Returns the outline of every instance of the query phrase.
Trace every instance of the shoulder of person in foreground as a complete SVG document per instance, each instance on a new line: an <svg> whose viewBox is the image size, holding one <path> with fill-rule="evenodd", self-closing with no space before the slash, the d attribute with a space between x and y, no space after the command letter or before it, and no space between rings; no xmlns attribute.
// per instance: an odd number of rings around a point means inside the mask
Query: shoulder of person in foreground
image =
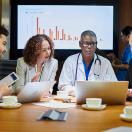
<svg viewBox="0 0 132 132"><path fill-rule="evenodd" d="M131 87L132 89L132 60L131 58L129 65L129 67L127 73L126 80L129 81L129 87Z"/></svg>

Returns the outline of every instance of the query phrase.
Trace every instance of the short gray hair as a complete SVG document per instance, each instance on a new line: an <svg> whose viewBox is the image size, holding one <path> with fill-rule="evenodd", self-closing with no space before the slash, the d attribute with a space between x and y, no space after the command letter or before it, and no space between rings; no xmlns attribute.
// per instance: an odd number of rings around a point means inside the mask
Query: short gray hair
<svg viewBox="0 0 132 132"><path fill-rule="evenodd" d="M96 38L97 41L97 39L96 35L93 31L89 30L87 30L81 33L81 38L86 37L84 36L88 36Z"/></svg>

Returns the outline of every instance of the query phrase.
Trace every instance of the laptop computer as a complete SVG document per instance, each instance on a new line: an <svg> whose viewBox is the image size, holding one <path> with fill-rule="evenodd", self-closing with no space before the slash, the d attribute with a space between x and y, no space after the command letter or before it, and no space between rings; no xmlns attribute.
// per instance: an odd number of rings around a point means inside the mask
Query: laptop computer
<svg viewBox="0 0 132 132"><path fill-rule="evenodd" d="M76 89L76 92L77 104L82 104L86 103L86 98L102 98L103 104L111 105L115 105L120 104L120 105L125 104L127 95L128 85L128 81L76 81L75 85Z"/></svg>
<svg viewBox="0 0 132 132"><path fill-rule="evenodd" d="M18 97L18 101L22 103L31 102L35 102L40 101L41 98L48 95L50 90L51 88L52 90L54 83L55 85L55 81L44 81L40 82L28 82L20 92L17 97Z"/></svg>

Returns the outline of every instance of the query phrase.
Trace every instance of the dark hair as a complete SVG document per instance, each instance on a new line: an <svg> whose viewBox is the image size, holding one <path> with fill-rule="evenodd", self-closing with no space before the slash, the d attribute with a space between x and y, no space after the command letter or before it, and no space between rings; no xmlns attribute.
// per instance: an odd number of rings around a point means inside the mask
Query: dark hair
<svg viewBox="0 0 132 132"><path fill-rule="evenodd" d="M89 36L93 37L97 39L96 35L93 31L89 30L87 30L81 33L81 38L86 37L84 36Z"/></svg>
<svg viewBox="0 0 132 132"><path fill-rule="evenodd" d="M5 25L1 25L0 28L0 35L2 35L2 34L6 36L8 36L9 32L8 31L4 26Z"/></svg>
<svg viewBox="0 0 132 132"><path fill-rule="evenodd" d="M28 65L32 66L36 64L38 56L39 56L41 52L40 51L42 48L42 44L43 40L45 40L49 42L51 51L50 58L53 57L54 53L53 43L52 41L47 35L43 34L39 34L34 36L33 36L28 40L24 49L24 53L23 54L24 60Z"/></svg>
<svg viewBox="0 0 132 132"><path fill-rule="evenodd" d="M121 31L123 35L127 36L131 34L130 33L132 32L132 27L130 26L125 26Z"/></svg>

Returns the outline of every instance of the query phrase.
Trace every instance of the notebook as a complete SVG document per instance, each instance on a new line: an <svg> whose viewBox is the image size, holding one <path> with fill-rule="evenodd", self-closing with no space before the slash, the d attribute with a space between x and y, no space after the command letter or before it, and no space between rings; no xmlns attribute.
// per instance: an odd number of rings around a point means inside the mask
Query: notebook
<svg viewBox="0 0 132 132"><path fill-rule="evenodd" d="M75 85L76 89L76 92L77 104L82 104L86 103L86 98L102 98L103 104L114 105L121 104L119 105L124 104L125 104L127 95L128 85L128 81L76 81Z"/></svg>
<svg viewBox="0 0 132 132"><path fill-rule="evenodd" d="M54 83L55 85L55 81L43 81L41 82L28 82L20 92L17 97L18 97L18 101L22 103L29 102L35 102L40 101L41 98L48 95L48 94L50 90L51 88L52 90Z"/></svg>

